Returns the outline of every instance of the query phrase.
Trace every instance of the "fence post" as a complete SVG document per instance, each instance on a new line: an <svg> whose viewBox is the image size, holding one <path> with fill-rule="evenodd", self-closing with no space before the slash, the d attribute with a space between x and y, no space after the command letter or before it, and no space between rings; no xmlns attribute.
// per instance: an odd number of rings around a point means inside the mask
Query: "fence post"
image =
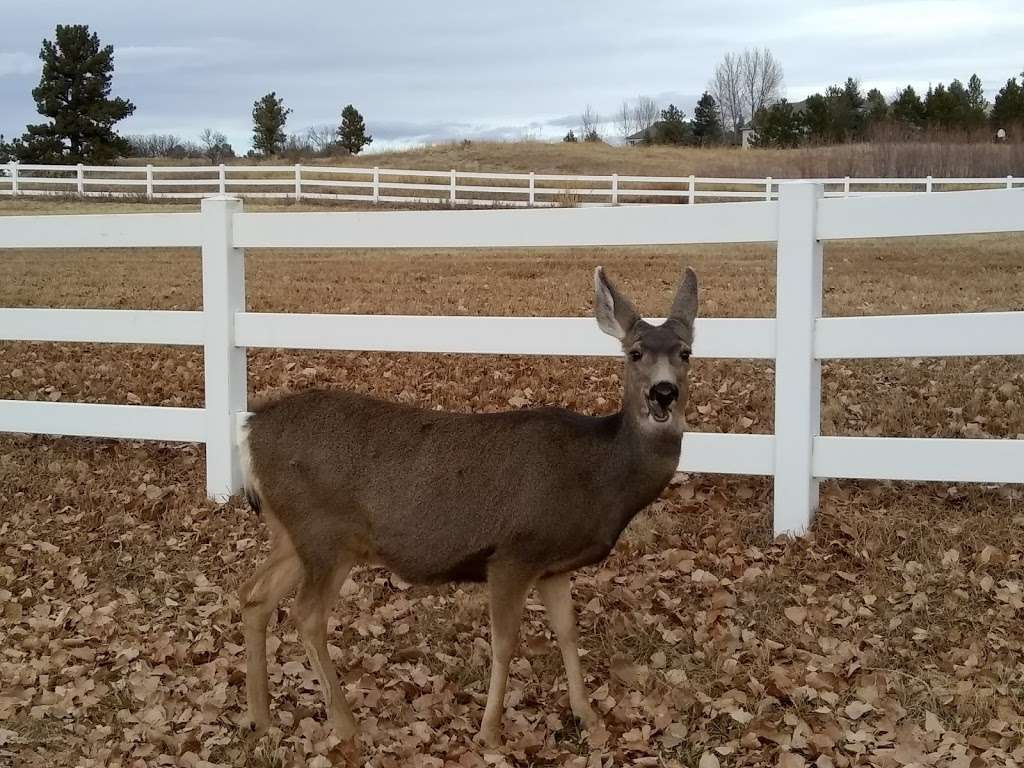
<svg viewBox="0 0 1024 768"><path fill-rule="evenodd" d="M153 177L153 167L151 164L147 164L146 169L146 195L147 199L152 200L154 192Z"/></svg>
<svg viewBox="0 0 1024 768"><path fill-rule="evenodd" d="M821 183L794 183L779 185L776 309L775 427L774 535L801 535L807 531L818 504L818 482L813 475L812 462L813 440L820 432L821 381L820 364L814 353L814 336L816 321L822 314L822 246L816 235L817 209L824 189Z"/></svg>
<svg viewBox="0 0 1024 768"><path fill-rule="evenodd" d="M15 161L8 164L9 173L11 180L11 184L12 196L17 196L19 193L19 170L18 165Z"/></svg>
<svg viewBox="0 0 1024 768"><path fill-rule="evenodd" d="M450 172L450 190L449 199L450 205L454 207L456 203L456 170L452 169Z"/></svg>
<svg viewBox="0 0 1024 768"><path fill-rule="evenodd" d="M204 326L204 360L207 496L218 501L224 501L241 488L242 477L235 437L235 421L238 414L245 411L247 405L246 350L234 345L235 313L245 309L244 264L244 251L233 246L233 215L242 211L242 200L227 196L216 196L201 200L203 306Z"/></svg>
<svg viewBox="0 0 1024 768"><path fill-rule="evenodd" d="M691 174L689 177L688 186L688 204L693 205L695 202L695 176Z"/></svg>
<svg viewBox="0 0 1024 768"><path fill-rule="evenodd" d="M848 197L850 193L850 177L845 175L844 179L843 196Z"/></svg>
<svg viewBox="0 0 1024 768"><path fill-rule="evenodd" d="M380 200L380 180L379 167L373 167L372 184L372 195L374 204L378 204Z"/></svg>
<svg viewBox="0 0 1024 768"><path fill-rule="evenodd" d="M294 196L295 202L299 202L301 198L301 164L297 163L294 168L295 180L295 187Z"/></svg>
<svg viewBox="0 0 1024 768"><path fill-rule="evenodd" d="M766 179L766 185L765 190L766 194L765 199L767 201L772 201L772 177L768 176Z"/></svg>
<svg viewBox="0 0 1024 768"><path fill-rule="evenodd" d="M1014 178L1011 174L1006 177L1006 188L1009 189L1013 189L1013 184Z"/></svg>
<svg viewBox="0 0 1024 768"><path fill-rule="evenodd" d="M222 162L218 167L219 194L223 195L226 194L226 171L225 166Z"/></svg>
<svg viewBox="0 0 1024 768"><path fill-rule="evenodd" d="M80 196L84 196L85 189L84 168L82 163L78 163L76 169L77 194Z"/></svg>
<svg viewBox="0 0 1024 768"><path fill-rule="evenodd" d="M933 190L933 178L930 174L926 178L926 192L930 194Z"/></svg>
<svg viewBox="0 0 1024 768"><path fill-rule="evenodd" d="M612 175L611 184L611 201L612 205L618 205L618 173Z"/></svg>
<svg viewBox="0 0 1024 768"><path fill-rule="evenodd" d="M529 186L528 201L529 207L534 207L535 203L535 172L529 172Z"/></svg>

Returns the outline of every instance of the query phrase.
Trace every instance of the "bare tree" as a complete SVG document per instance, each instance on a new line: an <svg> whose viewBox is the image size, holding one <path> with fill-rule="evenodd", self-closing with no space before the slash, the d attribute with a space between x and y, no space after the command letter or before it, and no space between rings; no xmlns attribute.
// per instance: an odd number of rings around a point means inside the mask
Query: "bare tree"
<svg viewBox="0 0 1024 768"><path fill-rule="evenodd" d="M224 160L229 158L234 157L234 152L225 135L221 132L206 128L201 133L199 137L199 141L202 147L202 154L212 163L220 163Z"/></svg>
<svg viewBox="0 0 1024 768"><path fill-rule="evenodd" d="M587 104L581 118L581 131L584 141L591 142L601 141L601 136L598 127L600 123L600 115L594 110L590 104Z"/></svg>
<svg viewBox="0 0 1024 768"><path fill-rule="evenodd" d="M716 68L708 88L718 103L724 128L733 132L737 140L744 125L754 117L759 110L776 102L781 96L783 81L783 70L780 62L768 48L758 49L746 49L741 53L726 53Z"/></svg>
<svg viewBox="0 0 1024 768"><path fill-rule="evenodd" d="M306 134L306 140L318 154L328 154L337 144L336 126L329 124L321 124L308 127Z"/></svg>
<svg viewBox="0 0 1024 768"><path fill-rule="evenodd" d="M636 130L633 110L628 101L624 99L616 115L616 121L618 129L621 134L624 141L628 139Z"/></svg>
<svg viewBox="0 0 1024 768"><path fill-rule="evenodd" d="M724 128L733 133L738 138L746 118L742 71L740 56L733 53L726 53L716 68L708 88L718 104Z"/></svg>
<svg viewBox="0 0 1024 768"><path fill-rule="evenodd" d="M659 108L657 102L653 98L646 96L638 96L634 108L634 119L637 130L641 132L649 133L657 120L659 115Z"/></svg>
<svg viewBox="0 0 1024 768"><path fill-rule="evenodd" d="M740 57L740 68L742 80L744 104L746 114L751 120L763 108L771 105L780 100L783 82L783 70L781 64L768 48L758 49L746 49Z"/></svg>

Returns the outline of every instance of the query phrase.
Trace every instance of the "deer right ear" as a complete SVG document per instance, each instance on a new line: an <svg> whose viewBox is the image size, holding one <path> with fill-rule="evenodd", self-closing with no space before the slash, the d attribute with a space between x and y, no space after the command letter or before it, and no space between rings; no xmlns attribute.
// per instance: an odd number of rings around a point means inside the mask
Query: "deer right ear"
<svg viewBox="0 0 1024 768"><path fill-rule="evenodd" d="M595 297L595 317L602 331L622 341L633 326L639 319L639 315L629 299L622 295L608 279L603 272L603 268L599 266L595 270L594 275Z"/></svg>

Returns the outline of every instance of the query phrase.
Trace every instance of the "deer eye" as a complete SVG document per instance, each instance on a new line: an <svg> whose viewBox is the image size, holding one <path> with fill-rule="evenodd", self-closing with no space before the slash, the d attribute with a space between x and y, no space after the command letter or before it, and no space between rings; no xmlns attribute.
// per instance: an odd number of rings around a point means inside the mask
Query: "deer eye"
<svg viewBox="0 0 1024 768"><path fill-rule="evenodd" d="M691 350L687 349L683 349L680 353L680 357L682 361L687 362L690 360L691 354Z"/></svg>
<svg viewBox="0 0 1024 768"><path fill-rule="evenodd" d="M628 353L630 360L635 362L641 360L643 355L642 351L638 350L632 350Z"/></svg>

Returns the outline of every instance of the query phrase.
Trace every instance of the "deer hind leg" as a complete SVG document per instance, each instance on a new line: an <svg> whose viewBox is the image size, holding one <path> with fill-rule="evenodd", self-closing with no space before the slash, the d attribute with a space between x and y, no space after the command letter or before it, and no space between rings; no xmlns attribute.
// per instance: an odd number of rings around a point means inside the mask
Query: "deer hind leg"
<svg viewBox="0 0 1024 768"><path fill-rule="evenodd" d="M550 625L555 634L562 656L567 675L570 704L574 716L588 729L594 728L600 723L600 719L589 704L578 653L577 640L578 634L575 614L571 593L571 582L568 574L560 574L541 579L537 584L538 593L545 607Z"/></svg>
<svg viewBox="0 0 1024 768"><path fill-rule="evenodd" d="M269 728L270 716L266 650L267 628L270 618L281 600L297 583L301 570L299 559L286 535L278 530L272 536L272 547L270 556L240 589L239 596L243 621L247 663L246 676L246 687L250 729L260 736Z"/></svg>
<svg viewBox="0 0 1024 768"><path fill-rule="evenodd" d="M329 717L339 739L346 740L354 736L358 728L339 681L327 647L327 620L332 604L354 563L352 556L345 555L327 571L318 571L308 566L293 609L293 614L311 666L320 683Z"/></svg>
<svg viewBox="0 0 1024 768"><path fill-rule="evenodd" d="M488 580L491 626L491 642L492 662L487 701L479 735L480 739L489 747L496 748L501 744L500 734L509 665L516 648L525 598L531 586L532 579L514 567L494 566L488 572Z"/></svg>

